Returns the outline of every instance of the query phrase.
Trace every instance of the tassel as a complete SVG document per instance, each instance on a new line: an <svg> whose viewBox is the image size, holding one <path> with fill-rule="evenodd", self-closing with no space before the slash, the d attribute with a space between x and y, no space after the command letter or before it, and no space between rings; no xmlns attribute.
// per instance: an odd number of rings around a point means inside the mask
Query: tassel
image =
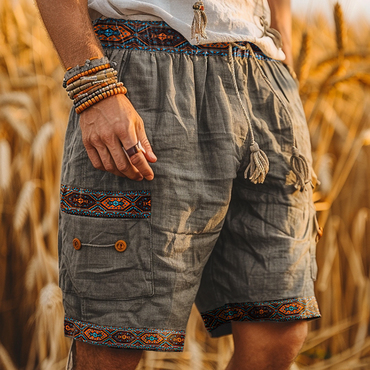
<svg viewBox="0 0 370 370"><path fill-rule="evenodd" d="M250 158L250 162L246 169L244 173L244 178L248 178L248 172L250 172L249 178L254 184L259 183L263 183L269 170L269 161L267 156L259 147L258 143L253 141L250 147L251 153Z"/></svg>
<svg viewBox="0 0 370 370"><path fill-rule="evenodd" d="M196 42L199 43L201 39L201 38L205 39L209 38L208 37L205 30L208 22L207 17L204 10L204 5L202 1L198 1L193 5L194 13L194 17L192 22L191 31L191 37L192 39L196 39Z"/></svg>
<svg viewBox="0 0 370 370"><path fill-rule="evenodd" d="M305 190L305 188L306 184L310 182L309 175L309 169L306 158L302 155L300 153L298 149L294 145L293 148L293 153L290 162L292 170L296 177L295 188L300 190L301 191Z"/></svg>

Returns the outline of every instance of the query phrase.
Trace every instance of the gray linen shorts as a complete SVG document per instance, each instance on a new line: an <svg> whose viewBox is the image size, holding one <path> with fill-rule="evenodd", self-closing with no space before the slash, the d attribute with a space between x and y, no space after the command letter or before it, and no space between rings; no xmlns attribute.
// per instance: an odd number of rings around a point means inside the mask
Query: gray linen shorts
<svg viewBox="0 0 370 370"><path fill-rule="evenodd" d="M60 286L63 292L65 312L65 335L92 344L123 348L169 351L182 351L184 343L186 324L194 301L201 313L206 327L212 336L231 334L231 321L267 321L282 322L320 317L313 288L316 272L315 250L316 225L311 185L301 192L288 180L291 176L290 158L292 154L292 121L300 151L307 159L310 169L312 160L309 133L295 82L282 63L268 58L254 46L256 59L252 58L250 51L234 47L233 54L237 87L250 118L256 142L269 158L270 169L263 184L255 184L244 178L244 172L250 160L250 133L233 82L227 44L212 44L201 47L191 45L178 33L163 22L128 21L101 18L94 23L96 34L128 90L128 97L144 121L146 132L159 161L152 165L155 180L137 182L93 168L82 143L78 117L72 110L66 134L62 173L59 250ZM261 76L262 71L270 84Z"/></svg>

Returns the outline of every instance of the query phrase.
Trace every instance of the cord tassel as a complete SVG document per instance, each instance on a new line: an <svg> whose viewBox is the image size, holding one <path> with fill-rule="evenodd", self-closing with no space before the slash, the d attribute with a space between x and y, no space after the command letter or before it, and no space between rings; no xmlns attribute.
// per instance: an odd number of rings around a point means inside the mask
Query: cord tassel
<svg viewBox="0 0 370 370"><path fill-rule="evenodd" d="M194 15L191 28L191 38L196 40L198 44L202 38L207 39L208 37L205 30L208 22L206 14L204 10L204 5L202 1L197 1L193 6L194 11Z"/></svg>
<svg viewBox="0 0 370 370"><path fill-rule="evenodd" d="M301 191L305 190L306 184L310 182L310 181L309 177L310 173L306 158L302 155L300 153L297 147L293 146L292 150L293 152L290 162L292 170L296 177L295 187Z"/></svg>
<svg viewBox="0 0 370 370"><path fill-rule="evenodd" d="M258 143L253 141L250 147L251 153L250 158L250 162L246 169L244 173L244 178L248 178L248 171L249 173L249 180L255 184L258 183L263 183L269 170L269 161L267 156L259 147Z"/></svg>

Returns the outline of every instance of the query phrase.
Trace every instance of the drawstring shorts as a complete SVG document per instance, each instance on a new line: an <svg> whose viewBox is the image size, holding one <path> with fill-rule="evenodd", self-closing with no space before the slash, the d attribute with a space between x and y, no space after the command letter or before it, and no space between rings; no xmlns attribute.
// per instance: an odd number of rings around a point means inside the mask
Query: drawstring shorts
<svg viewBox="0 0 370 370"><path fill-rule="evenodd" d="M320 314L314 294L313 283L316 277L315 238L317 232L311 185L301 191L293 185L290 161L293 142L292 127L301 152L306 157L311 171L312 163L309 133L295 81L281 62L270 59L252 44L256 58L251 58L251 50L232 49L233 66L228 62L228 43L193 46L164 22L156 21L149 22L100 18L93 25L107 56L118 72L118 77L128 89L128 97L144 121L145 129L158 161L151 165L155 174L154 180L137 182L95 169L90 162L82 142L78 116L72 110L66 134L61 181L61 200L59 234L59 257L60 279L65 311L65 335L92 344L121 348L166 351L182 351L184 343L186 326L193 302L197 305L208 331L214 337L231 334L231 321L280 322L318 318ZM243 175L250 161L250 134L233 81L231 68L235 68L237 86L242 102L248 113L256 141L269 158L270 168L263 184L255 184ZM262 71L270 84L261 76Z"/></svg>

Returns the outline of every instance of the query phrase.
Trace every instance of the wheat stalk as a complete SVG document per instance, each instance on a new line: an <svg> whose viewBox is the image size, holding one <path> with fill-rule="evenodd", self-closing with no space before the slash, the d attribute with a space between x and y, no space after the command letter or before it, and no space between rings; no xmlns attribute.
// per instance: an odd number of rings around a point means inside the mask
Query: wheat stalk
<svg viewBox="0 0 370 370"><path fill-rule="evenodd" d="M337 2L334 7L334 17L336 34L336 42L338 53L341 57L343 57L346 44L347 33L346 26L344 20L343 11L341 5Z"/></svg>
<svg viewBox="0 0 370 370"><path fill-rule="evenodd" d="M11 177L11 148L9 142L6 140L0 140L0 187L3 191L7 189L10 183Z"/></svg>
<svg viewBox="0 0 370 370"><path fill-rule="evenodd" d="M0 342L0 365L2 365L1 368L5 370L17 370L8 353L2 344Z"/></svg>
<svg viewBox="0 0 370 370"><path fill-rule="evenodd" d="M13 221L13 226L16 231L20 231L24 224L30 208L36 187L35 180L28 180L23 186L16 204L15 209Z"/></svg>
<svg viewBox="0 0 370 370"><path fill-rule="evenodd" d="M304 86L307 80L309 73L310 69L311 49L311 40L310 36L308 32L304 32L302 36L301 46L298 58L297 69L297 75L300 85L301 89Z"/></svg>

